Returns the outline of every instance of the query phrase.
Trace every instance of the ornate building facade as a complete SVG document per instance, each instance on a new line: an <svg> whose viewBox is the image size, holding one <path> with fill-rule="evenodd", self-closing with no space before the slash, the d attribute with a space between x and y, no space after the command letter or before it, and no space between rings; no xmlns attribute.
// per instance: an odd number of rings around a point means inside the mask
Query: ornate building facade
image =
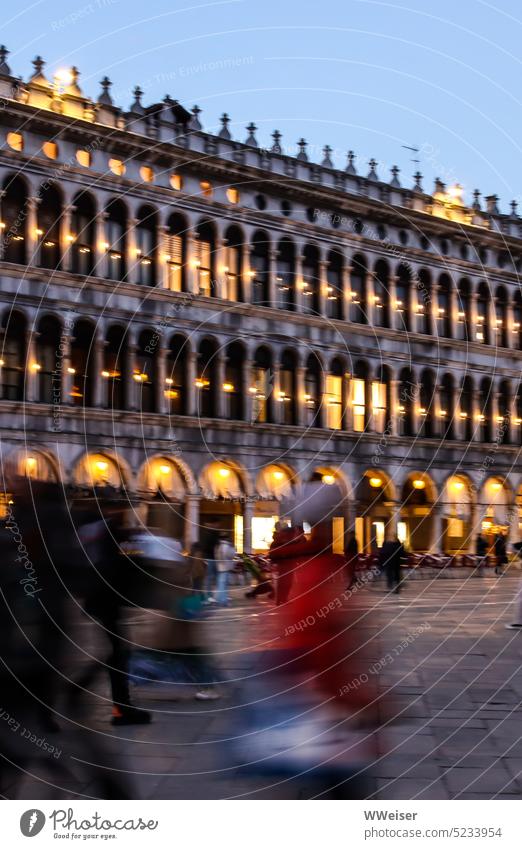
<svg viewBox="0 0 522 849"><path fill-rule="evenodd" d="M232 139L226 113L219 133L205 133L197 106L188 111L172 98L144 107L140 88L127 112L114 104L106 77L96 103L82 93L76 68L47 76L40 57L28 82L12 76L3 47L0 51L1 421L3 468L38 478L56 478L67 484L121 486L141 500L140 515L150 525L161 525L190 543L208 518L217 518L246 550L266 549L281 500L298 483L314 480L338 484L343 495L333 527L336 544L353 524L364 549L381 542L386 528L396 529L414 551L470 552L477 532L504 528L517 540L520 529L518 456L522 442L522 397L519 386L522 351L522 300L518 278L522 261L522 222L513 203L509 214L500 213L495 195L465 206L459 189L437 181L432 195L424 190L419 172L411 189L401 185L397 167L384 182L373 159L366 174L358 173L351 151L344 171L334 167L328 146L319 165L311 161L303 138L294 157L286 154L276 130L270 150L259 147L253 123L244 142Z"/></svg>

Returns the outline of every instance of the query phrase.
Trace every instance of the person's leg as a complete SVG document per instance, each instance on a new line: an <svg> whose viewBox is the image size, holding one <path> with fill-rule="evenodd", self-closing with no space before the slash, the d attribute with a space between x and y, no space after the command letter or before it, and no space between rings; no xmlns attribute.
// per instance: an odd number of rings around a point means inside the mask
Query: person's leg
<svg viewBox="0 0 522 849"><path fill-rule="evenodd" d="M216 568L216 561L213 559L208 559L207 562L207 573L205 581L205 587L206 593L208 598L213 598L214 592L216 588L217 577Z"/></svg>
<svg viewBox="0 0 522 849"><path fill-rule="evenodd" d="M228 572L224 571L218 571L217 574L217 585L216 600L218 604L225 605L229 602L227 591L228 583Z"/></svg>

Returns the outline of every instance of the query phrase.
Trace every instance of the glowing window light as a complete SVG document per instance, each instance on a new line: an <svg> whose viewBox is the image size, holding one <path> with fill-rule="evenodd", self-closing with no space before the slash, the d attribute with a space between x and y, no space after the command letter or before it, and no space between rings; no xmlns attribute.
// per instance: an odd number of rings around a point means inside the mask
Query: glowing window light
<svg viewBox="0 0 522 849"><path fill-rule="evenodd" d="M379 488L381 487L383 482L381 478L379 477L370 477L369 479L369 483L372 488Z"/></svg>
<svg viewBox="0 0 522 849"><path fill-rule="evenodd" d="M422 479L414 479L412 483L413 487L418 490L422 490L425 489L426 484L424 480Z"/></svg>
<svg viewBox="0 0 522 849"><path fill-rule="evenodd" d="M464 487L465 486L464 482L457 480L452 483L452 488L457 491L461 491Z"/></svg>
<svg viewBox="0 0 522 849"><path fill-rule="evenodd" d="M225 467L221 467L218 471L219 476L225 479L229 477L230 475L230 469L229 469Z"/></svg>
<svg viewBox="0 0 522 849"><path fill-rule="evenodd" d="M331 485L335 483L335 476L332 474L324 474L321 479L322 483L327 485Z"/></svg>
<svg viewBox="0 0 522 849"><path fill-rule="evenodd" d="M273 476L275 480L283 480L284 478L284 474L283 472L279 470L275 470L273 473Z"/></svg>
<svg viewBox="0 0 522 849"><path fill-rule="evenodd" d="M108 461L99 460L95 462L95 467L98 471L102 472L107 471L108 467Z"/></svg>
<svg viewBox="0 0 522 849"><path fill-rule="evenodd" d="M225 382L222 386L224 392L230 393L234 392L235 388L233 384L229 382Z"/></svg>
<svg viewBox="0 0 522 849"><path fill-rule="evenodd" d="M161 466L160 464L159 471L160 471L162 475L167 475L171 473L171 466L170 466L166 464L162 464Z"/></svg>

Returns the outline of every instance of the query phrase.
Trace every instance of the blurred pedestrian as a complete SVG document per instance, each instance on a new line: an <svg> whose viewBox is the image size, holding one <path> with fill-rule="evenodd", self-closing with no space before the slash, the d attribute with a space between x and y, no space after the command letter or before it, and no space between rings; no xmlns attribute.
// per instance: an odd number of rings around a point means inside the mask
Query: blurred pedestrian
<svg viewBox="0 0 522 849"><path fill-rule="evenodd" d="M217 582L216 599L217 603L223 606L228 606L230 599L228 593L228 588L229 576L235 565L236 550L233 545L229 533L222 532L215 551L215 556L217 576Z"/></svg>
<svg viewBox="0 0 522 849"><path fill-rule="evenodd" d="M204 586L206 594L206 601L212 604L215 600L214 595L216 589L217 573L215 555L215 551L220 539L220 533L216 522L212 520L208 520L207 525L203 527L201 538L201 546L204 558L207 565Z"/></svg>
<svg viewBox="0 0 522 849"><path fill-rule="evenodd" d="M207 572L207 564L204 558L202 546L198 543L193 543L190 550L189 561L189 572L192 584L192 588L193 594L197 596L200 600L203 600L204 584Z"/></svg>
<svg viewBox="0 0 522 849"><path fill-rule="evenodd" d="M355 582L355 576L359 552L358 545L355 532L351 531L346 542L344 551L346 562L347 590L350 590Z"/></svg>
<svg viewBox="0 0 522 849"><path fill-rule="evenodd" d="M275 601L277 606L287 604L291 591L295 572L298 568L301 561L306 555L307 547L307 541L301 526L290 527L277 522L269 552L269 556L277 576Z"/></svg>
<svg viewBox="0 0 522 849"><path fill-rule="evenodd" d="M386 540L380 550L379 559L380 570L386 572L388 590L393 590L396 594L400 593L402 577L402 564L407 556L403 545L396 535L392 539Z"/></svg>
<svg viewBox="0 0 522 849"><path fill-rule="evenodd" d="M476 545L476 554L478 561L478 570L480 575L484 575L484 568L487 564L488 544L486 539L482 533L480 533L477 538Z"/></svg>
<svg viewBox="0 0 522 849"><path fill-rule="evenodd" d="M496 561L495 566L495 573L500 576L504 575L504 569L507 565L508 560L507 555L506 539L504 534L500 533L495 537L494 549Z"/></svg>

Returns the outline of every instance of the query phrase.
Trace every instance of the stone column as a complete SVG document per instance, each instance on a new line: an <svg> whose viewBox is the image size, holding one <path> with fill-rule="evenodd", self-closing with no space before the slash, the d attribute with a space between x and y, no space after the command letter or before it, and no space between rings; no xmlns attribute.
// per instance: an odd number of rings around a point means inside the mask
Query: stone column
<svg viewBox="0 0 522 849"><path fill-rule="evenodd" d="M295 310L298 312L304 312L304 306L305 308L304 300L305 296L303 294L303 256L300 252L300 247L298 245L295 257L294 282L294 296Z"/></svg>
<svg viewBox="0 0 522 849"><path fill-rule="evenodd" d="M367 319L367 324L371 326L374 324L375 302L375 295L374 278L372 272L367 272L365 280L366 296L366 301L365 308Z"/></svg>
<svg viewBox="0 0 522 849"><path fill-rule="evenodd" d="M392 501L386 502L384 506L388 508L390 512L390 517L385 527L385 539L390 538L396 538L398 531L398 523L400 519L400 514L401 506L399 502Z"/></svg>
<svg viewBox="0 0 522 849"><path fill-rule="evenodd" d="M439 288L438 284L434 281L431 287L431 310L429 310L429 305L427 305L426 310L429 316L428 323L431 323L431 333L438 337L439 335L439 305L438 294Z"/></svg>
<svg viewBox="0 0 522 849"><path fill-rule="evenodd" d="M305 395L306 394L305 379L306 369L302 366L296 366L296 396L295 403L296 407L297 425L304 427L306 423L306 418ZM321 399L317 399L319 404Z"/></svg>
<svg viewBox="0 0 522 849"><path fill-rule="evenodd" d="M352 302L351 291L351 276L352 266L348 265L343 265L341 273L341 298L342 304L341 308L342 312L342 316L344 320L349 321L352 319L351 303Z"/></svg>
<svg viewBox="0 0 522 849"><path fill-rule="evenodd" d="M199 496L191 494L187 494L185 501L184 530L184 544L186 551L190 551L192 544L198 541L199 535L199 522L200 500Z"/></svg>
<svg viewBox="0 0 522 849"><path fill-rule="evenodd" d="M399 418L401 414L400 409L401 404L400 399L400 380L394 379L390 381L390 387L389 391L390 397L390 409L387 409L386 418L386 422L389 427L392 436L396 436L399 435Z"/></svg>
<svg viewBox="0 0 522 849"><path fill-rule="evenodd" d="M72 362L71 355L72 337L68 334L62 336L60 342L60 350L62 351L61 370L61 390L62 404L71 406L73 403L72 393L73 381L73 376L69 370Z"/></svg>
<svg viewBox="0 0 522 849"><path fill-rule="evenodd" d="M188 416L194 417L196 414L196 391L195 383L197 376L197 363L198 357L196 351L190 351L187 356L186 375L186 381L187 381L185 389L186 395L186 411Z"/></svg>
<svg viewBox="0 0 522 849"><path fill-rule="evenodd" d="M156 228L156 268L157 270L155 283L157 288L168 289L168 261L166 260L165 237L168 227L162 224L158 224Z"/></svg>
<svg viewBox="0 0 522 849"><path fill-rule="evenodd" d="M227 273L224 269L226 266L226 240L218 237L215 244L214 258L215 280L215 292L217 297L223 299L228 298L227 285Z"/></svg>
<svg viewBox="0 0 522 849"><path fill-rule="evenodd" d="M240 274L240 283L242 286L243 301L246 303L252 303L252 278L250 261L251 247L248 242L242 245L242 260Z"/></svg>
<svg viewBox="0 0 522 849"><path fill-rule="evenodd" d="M157 348L156 357L156 368L155 373L156 377L155 396L155 407L157 412L163 415L167 414L168 408L168 402L165 397L166 381L165 383L166 373L166 360L168 352L167 348L161 346Z"/></svg>
<svg viewBox="0 0 522 849"><path fill-rule="evenodd" d="M398 318L399 314L397 311L397 288L396 283L398 275L390 274L388 282L389 313L390 328L395 329L399 328Z"/></svg>
<svg viewBox="0 0 522 849"><path fill-rule="evenodd" d="M353 411L352 396L351 377L344 375L343 378L342 390L343 394L343 430L353 432Z"/></svg>
<svg viewBox="0 0 522 849"><path fill-rule="evenodd" d="M276 282L277 270L277 262L278 252L275 248L268 251L268 288L269 302L268 306L275 308L278 302L277 295L277 286Z"/></svg>
<svg viewBox="0 0 522 849"><path fill-rule="evenodd" d="M110 278L110 273L108 243L106 239L106 221L108 217L108 213L104 212L97 212L95 219L95 245L94 272L98 277L105 278Z"/></svg>
<svg viewBox="0 0 522 849"><path fill-rule="evenodd" d="M38 223L37 212L41 197L27 197L27 218L26 237L27 241L26 250L26 256L28 265L38 265L40 261L39 250L40 236L37 235Z"/></svg>
<svg viewBox="0 0 522 849"><path fill-rule="evenodd" d="M188 230L185 234L185 264L184 273L186 292L197 295L199 294L199 278L198 267L196 266L197 256L195 235L195 231Z"/></svg>
<svg viewBox="0 0 522 849"><path fill-rule="evenodd" d="M253 409L253 395L250 391L252 376L252 360L248 359L243 362L241 381L241 385L240 390L242 394L243 417L246 422L251 422Z"/></svg>
<svg viewBox="0 0 522 849"><path fill-rule="evenodd" d="M252 522L254 511L254 505L251 499L251 496L247 496L244 503L243 518L243 549L245 554L252 554Z"/></svg>
<svg viewBox="0 0 522 849"><path fill-rule="evenodd" d="M127 409L131 411L136 411L138 406L137 401L136 382L133 377L136 358L137 345L133 344L127 344L127 355L124 361L123 373L124 389L125 398Z"/></svg>
<svg viewBox="0 0 522 849"><path fill-rule="evenodd" d="M470 293L469 306L470 313L468 317L469 337L469 341L476 342L477 340L478 320L477 322L478 315L477 302L477 292L473 291Z"/></svg>
<svg viewBox="0 0 522 849"><path fill-rule="evenodd" d="M226 394L223 390L223 384L225 383L226 365L227 360L226 356L222 350L218 350L216 366L216 372L217 386L215 387L216 409L217 418L225 418L225 414L226 410L225 406L226 402Z"/></svg>
<svg viewBox="0 0 522 849"><path fill-rule="evenodd" d="M495 442L499 442L503 426L503 418L501 418L499 410L499 392L495 390L491 393L491 406L490 404L492 422L491 423L492 440Z"/></svg>
<svg viewBox="0 0 522 849"><path fill-rule="evenodd" d="M275 362L272 368L273 374L273 390L272 397L273 401L272 406L274 424L281 423L283 420L282 409L284 402L280 400L281 385L280 376L280 369L279 362Z"/></svg>
<svg viewBox="0 0 522 849"><path fill-rule="evenodd" d="M25 400L28 402L33 402L37 400L38 369L34 368L37 364L36 355L36 339L38 335L35 330L27 329L25 333L26 351L25 376Z"/></svg>
<svg viewBox="0 0 522 849"><path fill-rule="evenodd" d="M139 279L139 273L140 267L139 265L140 259L137 252L136 227L138 223L138 219L130 217L127 221L126 246L126 260L127 280L131 283L137 283Z"/></svg>
<svg viewBox="0 0 522 849"><path fill-rule="evenodd" d="M71 271L73 264L73 245L79 235L71 232L71 219L76 207L71 204L67 204L63 206L60 222L59 230L60 234L60 246L61 268L65 271Z"/></svg>
<svg viewBox="0 0 522 849"><path fill-rule="evenodd" d="M328 267L328 260L321 259L319 263L318 298L318 312L320 316L325 317L326 315L326 306L328 294L328 279L327 275Z"/></svg>
<svg viewBox="0 0 522 849"><path fill-rule="evenodd" d="M450 338L457 339L458 337L457 329L458 325L458 301L456 287L452 278L450 282L449 299Z"/></svg>
<svg viewBox="0 0 522 849"><path fill-rule="evenodd" d="M103 401L104 379L101 374L104 363L104 352L105 344L104 339L97 335L94 340L93 349L93 358L94 362L93 373L93 407L103 407Z"/></svg>
<svg viewBox="0 0 522 849"><path fill-rule="evenodd" d="M473 388L472 392L471 405L472 427L472 441L481 442L481 422L479 415L483 412L480 410L479 397L479 391Z"/></svg>

